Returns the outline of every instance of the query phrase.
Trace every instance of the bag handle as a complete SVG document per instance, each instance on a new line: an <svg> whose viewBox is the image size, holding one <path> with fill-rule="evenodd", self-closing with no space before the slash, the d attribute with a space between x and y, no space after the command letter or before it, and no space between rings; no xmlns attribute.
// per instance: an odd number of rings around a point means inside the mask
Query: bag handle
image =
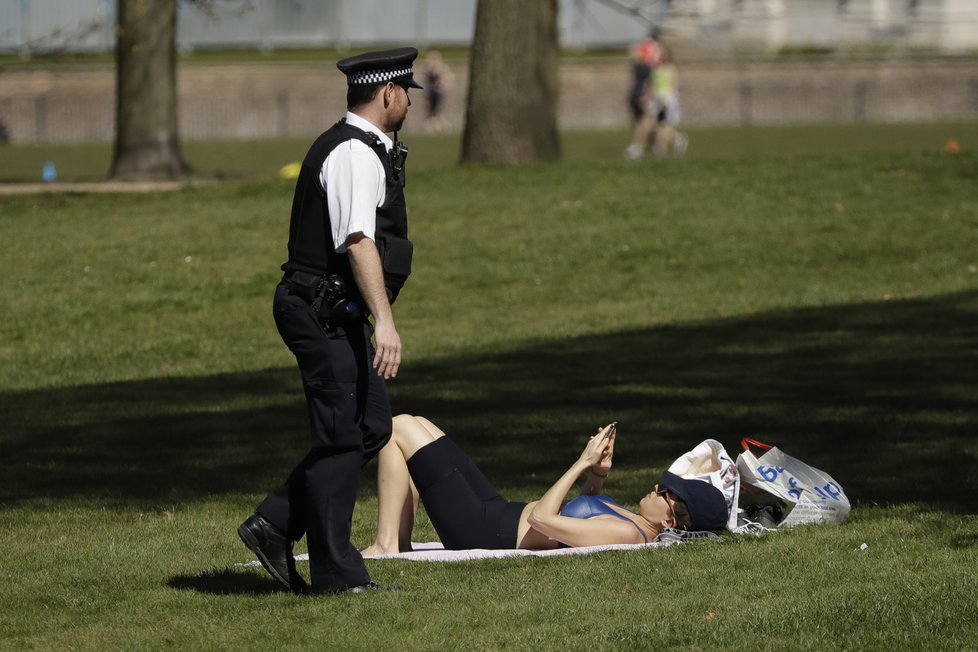
<svg viewBox="0 0 978 652"><path fill-rule="evenodd" d="M741 446L745 452L750 450L750 446L752 445L765 451L771 450L774 447L754 439L748 438L743 438L741 441Z"/></svg>

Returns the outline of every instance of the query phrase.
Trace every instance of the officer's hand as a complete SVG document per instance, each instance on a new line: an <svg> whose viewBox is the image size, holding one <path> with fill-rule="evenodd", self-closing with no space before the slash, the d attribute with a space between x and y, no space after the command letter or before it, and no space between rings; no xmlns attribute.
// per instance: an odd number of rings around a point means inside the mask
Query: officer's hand
<svg viewBox="0 0 978 652"><path fill-rule="evenodd" d="M392 321L376 323L375 330L376 353L372 365L379 375L387 380L396 376L401 360L401 341Z"/></svg>

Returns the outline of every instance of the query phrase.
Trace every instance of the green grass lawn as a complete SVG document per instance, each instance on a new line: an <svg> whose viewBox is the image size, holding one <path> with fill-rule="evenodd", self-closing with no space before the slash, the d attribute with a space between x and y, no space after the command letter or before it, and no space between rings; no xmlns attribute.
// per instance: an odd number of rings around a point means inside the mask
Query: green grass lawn
<svg viewBox="0 0 978 652"><path fill-rule="evenodd" d="M306 417L297 372L270 319L270 299L284 251L292 182L275 178L277 167L301 156L304 143L188 144L188 155L200 171L222 170L241 179L171 193L107 195L61 193L0 197L0 518L1 646L11 649L589 649L975 649L978 550L978 129L972 124L695 131L689 160L631 165L620 159L624 134L584 134L565 139L566 163L550 166L456 168L456 138L413 138L408 189L417 270L395 308L406 359L391 389L394 411L427 415L445 427L512 499L534 499L572 462L595 426L617 418L622 424L610 492L631 507L672 459L706 437L718 438L735 454L744 435L772 442L834 475L854 502L850 523L661 549L570 558L501 560L457 565L369 561L374 579L406 588L404 593L313 600L284 594L262 570L235 565L251 559L233 530L304 452ZM355 543L368 544L377 510L373 465L367 467L353 524ZM91 148L63 148L63 178L96 179L109 163ZM6 148L0 158L0 179L24 180L19 167L53 150ZM957 156L942 150L950 136L963 145ZM423 518L417 539L435 538Z"/></svg>
<svg viewBox="0 0 978 652"><path fill-rule="evenodd" d="M850 124L767 127L690 127L691 146L686 159L693 162L750 158L791 157L861 152L941 152L948 140L956 140L965 153L978 150L978 122L964 123L904 124L900 125ZM274 141L184 142L182 148L186 158L197 174L206 178L245 179L264 179L275 176L282 166L301 159L311 139L283 139ZM59 181L88 182L103 180L110 166L112 147L111 142L81 145L0 146L0 182L40 182L42 167L46 161L54 161ZM630 134L616 130L566 133L563 138L564 160L573 163L620 163ZM430 135L409 134L403 137L410 147L409 165L412 173L453 166L459 158L460 138L458 134Z"/></svg>

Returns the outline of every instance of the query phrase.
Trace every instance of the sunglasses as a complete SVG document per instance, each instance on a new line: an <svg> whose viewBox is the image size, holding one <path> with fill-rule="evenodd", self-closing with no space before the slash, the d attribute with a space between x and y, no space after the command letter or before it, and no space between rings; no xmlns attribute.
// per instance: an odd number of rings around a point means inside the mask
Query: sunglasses
<svg viewBox="0 0 978 652"><path fill-rule="evenodd" d="M677 519L673 508L673 504L675 497L671 495L668 489L662 488L657 486L655 493L664 499L669 509L668 515L672 519L673 523L677 523Z"/></svg>

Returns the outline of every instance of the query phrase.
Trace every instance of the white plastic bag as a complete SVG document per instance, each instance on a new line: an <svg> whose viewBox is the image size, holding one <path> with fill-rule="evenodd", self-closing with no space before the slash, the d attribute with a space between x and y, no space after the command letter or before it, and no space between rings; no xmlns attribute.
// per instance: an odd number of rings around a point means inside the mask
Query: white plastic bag
<svg viewBox="0 0 978 652"><path fill-rule="evenodd" d="M680 457L667 470L683 478L704 480L723 492L728 511L728 529L733 530L737 525L737 509L740 484L737 464L726 451L721 443L713 439L707 439Z"/></svg>
<svg viewBox="0 0 978 652"><path fill-rule="evenodd" d="M780 511L780 518L776 524L786 526L811 523L838 523L846 520L850 511L850 503L841 486L828 474L786 454L778 448L745 437L742 441L743 452L737 457L737 466L740 473L741 488L738 506L745 510L758 506L771 506ZM754 446L765 451L758 457L749 449Z"/></svg>

